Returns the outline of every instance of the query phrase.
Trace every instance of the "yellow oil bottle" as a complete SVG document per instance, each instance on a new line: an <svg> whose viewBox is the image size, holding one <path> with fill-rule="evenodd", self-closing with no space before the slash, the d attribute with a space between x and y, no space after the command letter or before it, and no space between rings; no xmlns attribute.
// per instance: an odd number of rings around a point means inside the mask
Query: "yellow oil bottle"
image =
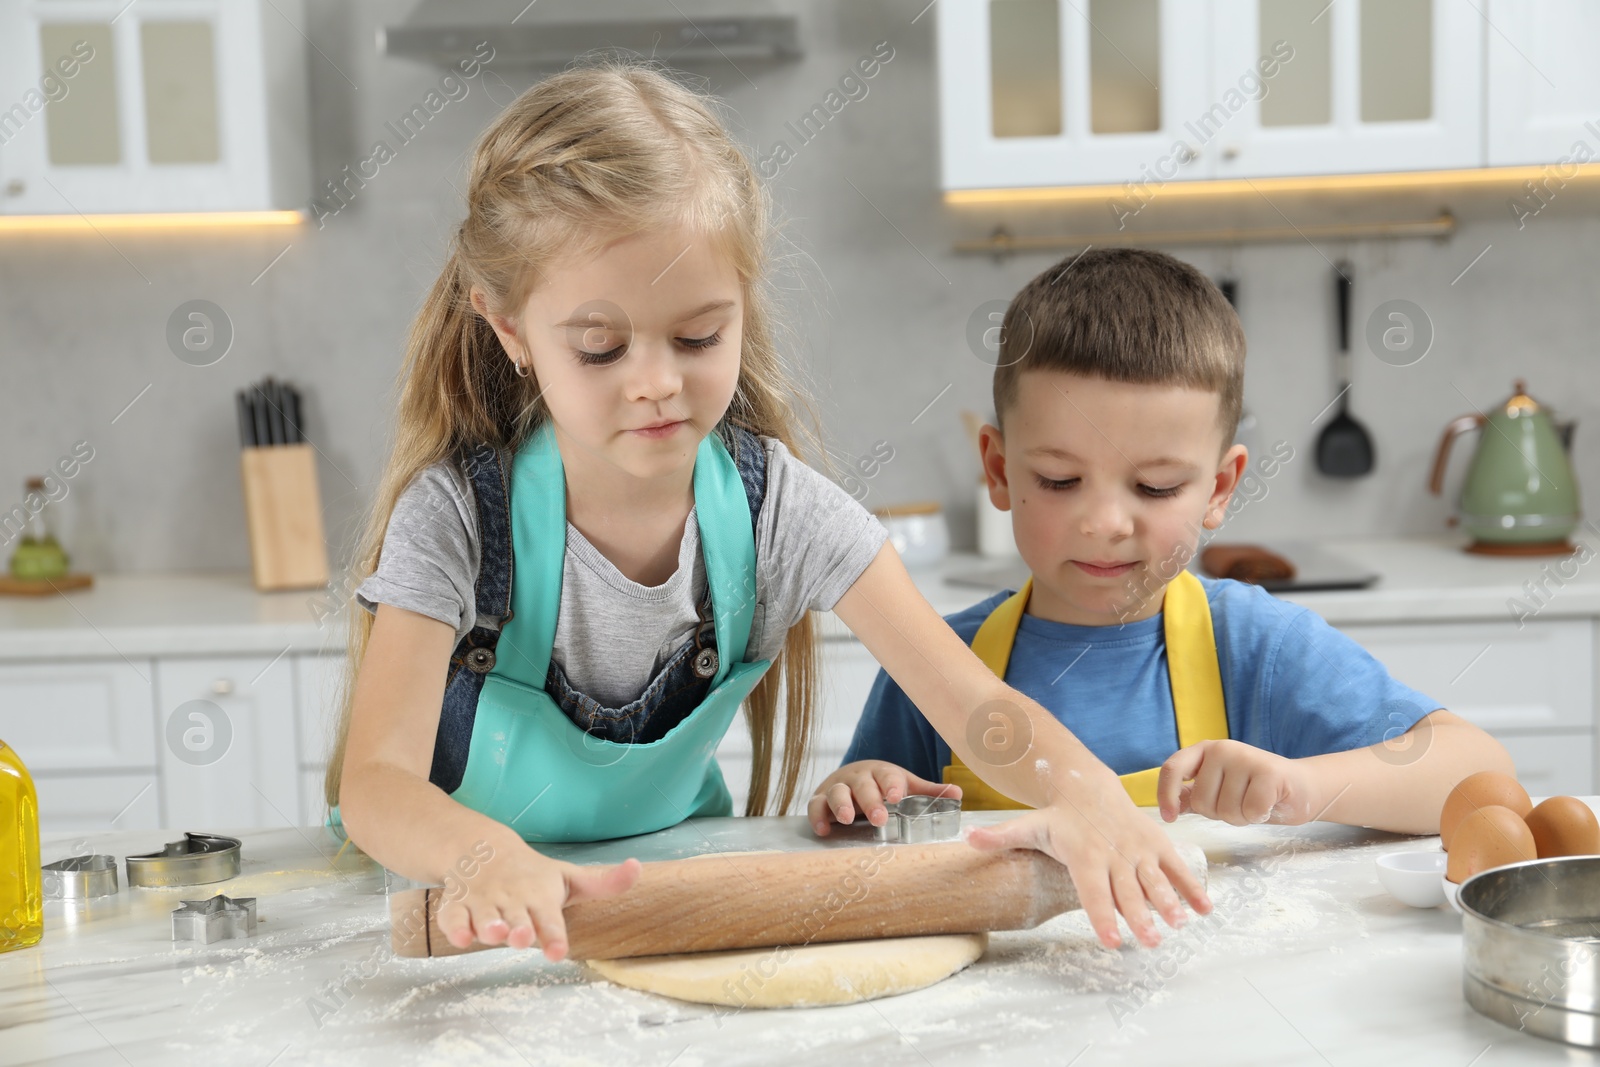
<svg viewBox="0 0 1600 1067"><path fill-rule="evenodd" d="M43 934L43 912L37 796L33 780L17 753L0 739L0 952L27 947L39 942Z"/></svg>

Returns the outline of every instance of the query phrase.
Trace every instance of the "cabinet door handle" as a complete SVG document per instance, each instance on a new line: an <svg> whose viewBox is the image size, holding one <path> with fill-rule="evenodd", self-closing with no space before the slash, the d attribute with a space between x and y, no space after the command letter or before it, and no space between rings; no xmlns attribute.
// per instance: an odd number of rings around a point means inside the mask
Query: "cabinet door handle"
<svg viewBox="0 0 1600 1067"><path fill-rule="evenodd" d="M223 678L218 678L212 684L211 688L214 695L223 696L231 695L234 691L234 684L231 679Z"/></svg>

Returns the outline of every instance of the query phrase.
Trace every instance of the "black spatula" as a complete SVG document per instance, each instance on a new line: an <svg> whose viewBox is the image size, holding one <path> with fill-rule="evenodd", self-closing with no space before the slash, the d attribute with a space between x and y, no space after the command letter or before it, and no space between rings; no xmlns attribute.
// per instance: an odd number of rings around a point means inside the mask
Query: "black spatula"
<svg viewBox="0 0 1600 1067"><path fill-rule="evenodd" d="M1350 385L1349 362L1349 342L1350 264L1342 260L1335 268L1335 278L1338 314L1339 352L1336 362L1340 387L1336 417L1319 434L1316 446L1316 462L1319 470L1328 477L1348 478L1366 475L1373 469L1375 460L1374 445L1366 429L1348 413L1348 403Z"/></svg>

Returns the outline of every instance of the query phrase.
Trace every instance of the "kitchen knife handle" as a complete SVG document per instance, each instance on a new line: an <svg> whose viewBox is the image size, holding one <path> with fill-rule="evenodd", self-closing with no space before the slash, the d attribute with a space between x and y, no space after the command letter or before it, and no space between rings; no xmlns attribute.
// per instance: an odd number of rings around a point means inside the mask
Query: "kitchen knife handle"
<svg viewBox="0 0 1600 1067"><path fill-rule="evenodd" d="M280 386L269 377L266 380L264 394L267 406L270 440L271 445L282 445L286 443L283 414L281 401Z"/></svg>
<svg viewBox="0 0 1600 1067"><path fill-rule="evenodd" d="M286 413L288 420L289 443L294 444L302 443L305 439L301 426L301 414L300 395L297 389L286 385L284 389L286 397Z"/></svg>
<svg viewBox="0 0 1600 1067"><path fill-rule="evenodd" d="M254 446L254 421L244 391L236 391L235 396L237 417L241 448Z"/></svg>
<svg viewBox="0 0 1600 1067"><path fill-rule="evenodd" d="M270 443L269 430L264 401L260 385L252 385L249 389L249 400L251 408L254 431L254 443L256 447L265 447Z"/></svg>

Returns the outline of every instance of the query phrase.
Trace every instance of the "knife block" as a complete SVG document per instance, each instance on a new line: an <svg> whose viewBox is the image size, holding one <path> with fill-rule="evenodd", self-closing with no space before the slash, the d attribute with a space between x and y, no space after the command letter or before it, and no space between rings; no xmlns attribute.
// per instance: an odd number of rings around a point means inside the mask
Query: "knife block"
<svg viewBox="0 0 1600 1067"><path fill-rule="evenodd" d="M253 582L258 591L323 588L330 579L314 450L309 443L242 448L241 475L252 562Z"/></svg>

